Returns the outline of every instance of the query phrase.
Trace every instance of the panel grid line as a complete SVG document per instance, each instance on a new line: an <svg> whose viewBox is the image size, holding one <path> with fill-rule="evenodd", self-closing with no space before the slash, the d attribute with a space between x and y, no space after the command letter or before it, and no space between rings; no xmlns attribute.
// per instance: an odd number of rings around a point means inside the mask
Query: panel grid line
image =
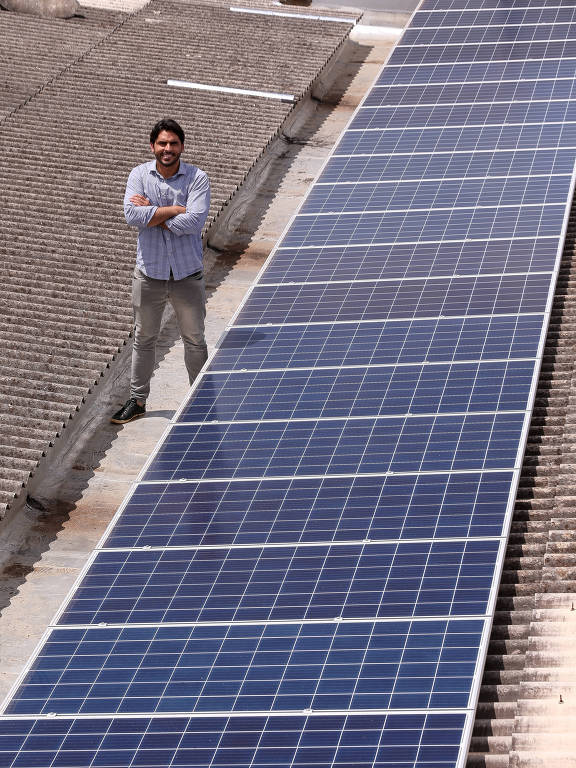
<svg viewBox="0 0 576 768"><path fill-rule="evenodd" d="M290 710L265 710L250 712L253 717L269 717L284 718L288 716L301 715L307 715L320 718L331 715L364 715L393 714L397 715L406 714L411 715L429 713L438 715L474 711L473 707L454 707L450 708L426 707L403 708L389 707L390 708L367 709L362 708L317 710L307 709L295 712ZM167 714L156 712L125 713L103 714L96 713L90 714L78 713L73 716L74 720L109 720L112 716L115 720L132 719L136 720L143 719L157 720L187 717L195 721L205 718L221 717L228 719L246 717L247 713L230 711L212 711L208 712L180 712ZM59 722L71 720L71 715L54 713L35 716L34 721ZM2 716L1 722L14 722L30 720L30 716L10 714Z"/></svg>
<svg viewBox="0 0 576 768"><path fill-rule="evenodd" d="M323 182L317 182L316 187L332 186L382 185L391 184L410 183L414 184L420 181L433 182L439 182L445 180L442 178L430 178L424 177L421 179L390 179L374 181L355 181ZM458 181L466 179L475 181L484 180L490 181L494 180L511 179L552 178L550 174L513 174L505 176L486 176L458 177L460 178L451 177L451 180ZM571 177L571 174L558 174L561 176Z"/></svg>
<svg viewBox="0 0 576 768"><path fill-rule="evenodd" d="M200 374L201 381L208 376L221 376L242 373L270 373L288 371L321 371L366 369L397 368L413 367L417 365L427 366L458 365L476 364L481 365L486 365L491 362L496 363L510 362L511 358L490 358L489 360L481 358L461 360L453 360L448 359L431 361L425 360L414 362L375 363L335 366L318 366L275 368L261 368L219 369L206 371ZM514 362L531 362L537 359L536 357L514 357Z"/></svg>
<svg viewBox="0 0 576 768"><path fill-rule="evenodd" d="M511 25L503 24L486 24L484 25L453 25L431 26L420 27L410 26L410 30L427 30L476 29L497 28L504 29L509 27ZM513 27L528 27L551 26L550 22L525 22L521 23L514 23ZM554 26L572 26L575 24L575 20L571 20L563 22L556 21L552 22Z"/></svg>
<svg viewBox="0 0 576 768"><path fill-rule="evenodd" d="M528 78L506 79L459 81L435 81L426 84L427 86L460 85L467 85L509 83L534 82L548 82L573 81L574 77L565 76L553 78ZM374 85L375 90L381 89L398 88L424 87L422 83L385 83Z"/></svg>
<svg viewBox="0 0 576 768"><path fill-rule="evenodd" d="M498 242L504 240L508 241L537 240L557 240L556 236L550 235L532 235L508 237L467 238L453 239L402 241L402 245L415 245L446 244L466 243L475 242ZM393 246L397 241L372 241L374 242L355 243L349 247ZM296 250L303 250L316 248L319 246L313 245L301 245L297 246L283 246L281 251ZM339 244L322 243L322 247L327 249L343 247Z"/></svg>
<svg viewBox="0 0 576 768"><path fill-rule="evenodd" d="M528 41L493 41L471 42L432 43L410 44L404 44L400 43L395 46L396 50L403 48L428 48L435 47L439 48L472 46L479 47L482 45L487 45L496 46L500 45L546 43L554 43L558 42L565 43L575 42L576 38L566 37L568 38L552 38L532 39Z"/></svg>
<svg viewBox="0 0 576 768"><path fill-rule="evenodd" d="M282 424L316 422L320 423L327 422L339 422L344 419L339 416L329 416L315 417L306 417L258 419L229 420L211 420L207 422L201 421L180 421L176 426L201 426L207 424L231 425L240 424L252 424L273 423ZM407 411L402 413L387 415L362 415L346 417L346 421L373 421L403 418L408 419L428 418L439 414L435 411L424 413L414 413ZM525 409L495 409L486 411L470 411L462 410L451 412L442 412L442 416L485 415L508 414L523 414L529 412Z"/></svg>
<svg viewBox="0 0 576 768"><path fill-rule="evenodd" d="M298 479L316 479L329 478L333 479L350 478L384 477L423 476L434 475L467 474L471 470L461 469L454 469L450 470L439 470L429 471L423 470L389 471L361 473L302 474ZM184 485L188 483L211 483L213 479L201 478L185 478L181 479L151 480L143 479L138 481L138 485L150 485L155 486L161 484ZM250 482L262 480L286 480L293 479L293 475L267 475L266 477L252 476L219 478L219 482L231 483L236 482ZM508 466L485 468L474 470L483 474L496 473L516 468Z"/></svg>
<svg viewBox="0 0 576 768"><path fill-rule="evenodd" d="M244 620L233 622L224 621L190 622L173 622L169 624L158 622L139 623L135 622L113 624L104 622L97 625L91 624L67 624L65 630L92 630L96 629L109 630L134 629L172 629L181 628L186 629L220 627L225 628L259 626L284 627L293 625L306 626L335 624L339 625L352 624L392 624L400 622L427 623L436 617L424 616L412 616L408 619L395 617L394 618L371 616L367 617L347 618L338 617L315 619L311 618L303 619L261 620L256 621ZM486 614L468 614L464 615L453 615L449 617L449 622L483 621L487 618ZM54 630L63 628L56 624L50 624L48 628L49 634ZM505 542L504 538L500 541Z"/></svg>
<svg viewBox="0 0 576 768"><path fill-rule="evenodd" d="M495 123L461 124L451 124L450 129L469 128L479 128L541 126L568 125L573 125L575 121L553 121L549 122L531 122L515 123L511 122ZM397 127L387 128L376 127L378 128L350 128L346 133L384 133L388 131L399 131ZM402 132L409 131L414 131L437 130L443 126L402 126ZM351 155L334 154L333 157L352 157L363 156L356 153ZM529 149L531 151L540 151L539 147ZM372 157L373 155L366 154L365 157ZM323 184L323 182L316 182L316 185ZM526 148L522 148L524 152ZM377 154L375 156L383 156Z"/></svg>
<svg viewBox="0 0 576 768"><path fill-rule="evenodd" d="M468 7L450 9L420 8L415 11L415 15L422 13L433 14L431 13L445 14L451 12L465 13L469 12L510 10L511 7L502 8L502 6L490 6L486 7L478 6L479 7L466 8ZM572 8L576 9L576 4L568 4L564 5L557 5L523 6L513 7L514 10L542 10L542 11L570 9ZM418 28L411 25L411 28Z"/></svg>
<svg viewBox="0 0 576 768"><path fill-rule="evenodd" d="M562 203L555 203L520 203L504 204L500 203L489 205L446 207L391 209L390 208L370 210L370 214L384 214L392 212L397 213L428 213L436 211L462 211L492 209L538 208L540 210L544 207L564 207ZM304 218L330 216L334 216L335 211L320 212L302 213L298 214L298 218ZM365 210L349 210L337 212L339 216L353 216L357 217L369 214Z"/></svg>
<svg viewBox="0 0 576 768"><path fill-rule="evenodd" d="M540 58L536 57L515 59L512 60L517 63L530 62L538 62L571 61L576 59L575 55L574 56L560 57ZM453 66L463 62L453 61L446 62L424 62L418 63L418 67ZM489 59L474 61L475 64L488 64L509 63L511 59ZM386 65L386 69L398 69L408 67L415 67L413 63L397 64L390 62Z"/></svg>
<svg viewBox="0 0 576 768"><path fill-rule="evenodd" d="M116 747L124 764L182 765L202 754L202 768L232 760L240 768L276 761L298 768L310 763L361 768L402 760L405 766L463 768L503 560L573 187L576 152L568 130L575 122L568 52L572 24L569 6L538 7L459 9L439 0L426 0L390 57L390 69L378 76L229 326L187 399L178 410L6 703L0 729L15 744L6 765L70 764L69 742L79 738L86 764L105 764ZM46 752L37 736L53 733Z"/></svg>
<svg viewBox="0 0 576 768"><path fill-rule="evenodd" d="M410 108L418 108L443 107L490 106L494 105L542 104L570 103L576 100L576 99L564 97L566 98L540 99L504 100L492 101L477 101L437 102L421 103L423 102L382 105L362 105L358 110L390 110ZM454 154L457 152L447 150L446 154ZM562 147L564 148L573 149L575 147ZM553 146L546 149L555 149Z"/></svg>

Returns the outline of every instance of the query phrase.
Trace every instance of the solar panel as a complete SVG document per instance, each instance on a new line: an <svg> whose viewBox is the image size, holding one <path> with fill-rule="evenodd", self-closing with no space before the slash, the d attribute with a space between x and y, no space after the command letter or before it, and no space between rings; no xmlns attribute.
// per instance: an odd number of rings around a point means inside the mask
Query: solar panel
<svg viewBox="0 0 576 768"><path fill-rule="evenodd" d="M422 241L477 239L483 240L495 237L506 237L512 229L518 237L529 237L560 236L563 224L564 205L551 202L541 206L537 204L489 206L477 208L470 205L457 208L436 209L422 208L388 212L380 211L373 213L339 213L329 217L307 215L298 216L284 238L284 247L300 247L324 245L329 242L335 246L378 243L389 244L404 242L417 244Z"/></svg>
<svg viewBox="0 0 576 768"><path fill-rule="evenodd" d="M50 766L284 768L463 768L466 755L574 180L576 107L572 50L576 34L576 7L543 5L542 0L425 0L322 172L173 422L12 693L0 718L0 766Z"/></svg>
<svg viewBox="0 0 576 768"><path fill-rule="evenodd" d="M106 542L108 548L211 546L329 542L373 540L496 537L502 536L506 529L512 472L467 473L348 477L298 478L233 482L197 482L181 484L162 483L140 484L129 499Z"/></svg>
<svg viewBox="0 0 576 768"><path fill-rule="evenodd" d="M483 615L486 611L500 544L497 540L451 540L329 545L250 547L226 549L119 551L99 553L89 572L62 614L59 623L67 625L203 622L314 620L344 618Z"/></svg>
<svg viewBox="0 0 576 768"><path fill-rule="evenodd" d="M326 282L362 279L367 280L415 278L419 277L476 275L512 272L553 271L556 259L556 243L554 238L541 238L537 240L527 238L519 240L496 239L484 242L451 242L420 243L417 249L413 244L369 246L280 249L276 252L274 260L264 274L259 284L266 285L283 282Z"/></svg>
<svg viewBox="0 0 576 768"><path fill-rule="evenodd" d="M438 154L423 153L415 155L401 152L379 151L394 150L400 140L396 130L380 130L376 128L365 131L351 130L347 135L349 145L341 144L348 151L357 151L356 155L346 153L333 157L320 178L321 183L386 181L386 177L403 180L420 179L424 177L431 179L461 179L467 176L476 179L480 190L485 173L497 177L534 175L549 176L551 172L562 176L569 172L571 152L534 147L526 150L500 147L498 151L487 150L469 151L470 144L474 145L481 140L480 130L470 131L463 126L453 130L448 138L465 150L452 153L446 152L441 126L433 129L411 130L406 140L408 148L413 141L429 141L431 137ZM488 140L498 142L501 132L490 130ZM383 113L379 112L375 115L380 118Z"/></svg>
<svg viewBox="0 0 576 768"><path fill-rule="evenodd" d="M418 12L420 14L432 11L436 14L438 11L455 10L467 11L488 10L502 10L506 11L517 8L533 8L538 9L542 12L554 11L565 4L561 0L555 0L550 4L546 5L542 0L505 0L505 2L498 0L479 2L476 0L427 0L426 4L421 6ZM574 5L570 0L565 5Z"/></svg>
<svg viewBox="0 0 576 768"><path fill-rule="evenodd" d="M526 408L534 373L533 361L497 362L419 366L384 367L258 372L211 375L204 377L194 399L181 412L179 421L202 422L243 419L258 420L386 415L397 415L407 413L451 413L464 410L489 411Z"/></svg>
<svg viewBox="0 0 576 768"><path fill-rule="evenodd" d="M301 215L345 213L350 215L357 211L366 212L373 211L440 208L444 210L469 207L471 203L477 206L551 204L564 201L570 184L571 173L560 175L516 176L512 177L483 179L480 185L477 179L431 180L421 180L412 183L404 181L392 182L363 182L318 186L312 190L301 210Z"/></svg>
<svg viewBox="0 0 576 768"><path fill-rule="evenodd" d="M528 61L500 61L480 63L447 64L438 66L407 66L399 67L389 66L384 69L377 81L377 85L408 85L470 81L528 80L543 77L552 79L566 77L571 79L573 75L573 59L559 59ZM414 18L421 24L424 13ZM537 12L542 13L542 7ZM464 15L458 12L460 18ZM574 9L570 8L570 15Z"/></svg>
<svg viewBox="0 0 576 768"><path fill-rule="evenodd" d="M542 80L515 80L491 83L458 83L451 82L438 84L389 87L381 86L374 88L365 103L365 107L383 107L387 109L396 105L429 104L439 104L459 102L465 104L480 102L495 102L515 100L521 101L528 100L532 101L539 100L547 95L552 99L572 99L574 92L574 84L572 79L544 79Z"/></svg>
<svg viewBox="0 0 576 768"><path fill-rule="evenodd" d="M250 716L129 718L0 720L0 749L6 766L72 766L88 768L96 764L108 768L125 768L129 765L150 768L172 765L187 768L212 768L216 766L229 766L269 768L280 765L307 768L311 765L334 766L341 768L383 768L392 764L414 766L421 768L452 768L463 755L461 743L463 733L470 730L470 717L465 712L437 713L427 711L375 714L290 715L281 717L270 715Z"/></svg>
<svg viewBox="0 0 576 768"><path fill-rule="evenodd" d="M40 714L152 713L281 711L288 712L311 708L323 710L463 708L468 707L484 621L449 621L282 624L98 629L54 629L7 711L14 714Z"/></svg>
<svg viewBox="0 0 576 768"><path fill-rule="evenodd" d="M347 321L354 320L406 320L426 317L488 315L545 312L552 273L521 274L429 279L409 278L404 281L368 281L321 283L302 283L294 285L256 286L246 301L237 317L237 325L254 325L284 322L290 323ZM487 228L491 225L487 215L485 220Z"/></svg>
<svg viewBox="0 0 576 768"><path fill-rule="evenodd" d="M521 42L512 42L502 41L479 44L471 43L464 45L458 42L448 46L440 44L432 46L423 44L416 47L397 47L390 59L389 63L393 65L412 64L428 64L474 62L483 62L495 60L555 59L572 56L573 51L573 44L576 38L573 28L560 28L557 32L557 37L552 37L544 33L544 37Z"/></svg>
<svg viewBox="0 0 576 768"><path fill-rule="evenodd" d="M530 358L536 357L544 318L541 314L512 315L514 314L416 320L345 322L256 326L248 327L232 327L222 341L217 355L210 360L208 370L217 371L287 367L294 369L305 367L364 365L386 365L433 362Z"/></svg>
<svg viewBox="0 0 576 768"><path fill-rule="evenodd" d="M449 26L416 28L407 29L398 48L424 46L465 46L492 43L508 43L512 38L516 44L525 41L531 41L544 42L550 40L574 40L576 33L576 27L574 23L574 12L572 8L572 20L560 24L528 23L517 25L506 23L456 27ZM518 15L521 19L523 15L521 11Z"/></svg>
<svg viewBox="0 0 576 768"><path fill-rule="evenodd" d="M433 416L425 415L383 418L334 419L293 421L229 422L201 425L174 425L147 468L143 480L153 481L296 476L335 474L354 474L496 469L517 467L520 436L524 428L525 414L518 412L456 414Z"/></svg>
<svg viewBox="0 0 576 768"><path fill-rule="evenodd" d="M425 10L419 10L414 14L411 25L412 30L426 28L462 26L506 25L523 24L560 23L569 23L575 20L575 9L573 5L561 5L553 3L547 7L541 3L533 3L534 7L529 3L515 3L519 7L514 8L514 3L509 3L510 8L505 7L499 8L495 7L482 10L479 6L484 5L475 3L462 4L458 3L450 4L451 7L459 7L463 10L448 10L440 12L440 6L445 4L426 3L426 10L433 7L439 9L432 12Z"/></svg>

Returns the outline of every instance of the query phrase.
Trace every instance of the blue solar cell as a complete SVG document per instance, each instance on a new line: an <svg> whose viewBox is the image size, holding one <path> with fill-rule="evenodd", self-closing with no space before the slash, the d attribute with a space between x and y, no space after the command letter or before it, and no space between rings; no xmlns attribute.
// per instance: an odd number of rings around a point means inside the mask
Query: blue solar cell
<svg viewBox="0 0 576 768"><path fill-rule="evenodd" d="M439 364L434 365L389 367L256 372L242 372L226 374L206 374L201 380L192 398L178 417L178 422L210 422L214 421L371 416L411 413L449 413L467 411L526 410L534 372L534 361L506 361L502 362Z"/></svg>
<svg viewBox="0 0 576 768"><path fill-rule="evenodd" d="M496 104L430 105L407 107L399 106L383 107L365 107L358 110L350 125L350 129L377 128L395 128L446 127L500 124L515 124L551 122L573 122L574 110L573 103L568 101L516 102L511 101ZM347 140L347 132L337 147L337 153L342 153L341 147Z"/></svg>
<svg viewBox="0 0 576 768"><path fill-rule="evenodd" d="M405 30L400 43L400 47L429 45L430 46L452 46L493 43L502 43L506 44L524 42L558 40L576 40L576 26L573 22L575 12L573 9L571 23L555 24L550 23L530 24L503 24L494 26L446 27L433 28L429 27L417 28L410 26Z"/></svg>
<svg viewBox="0 0 576 768"><path fill-rule="evenodd" d="M410 64L429 64L445 62L455 63L464 62L482 62L496 60L540 59L570 57L573 52L573 45L576 35L568 36L565 28L556 41L548 39L529 42L512 42L502 41L495 43L488 43L464 45L438 45L432 46L424 44L417 46L396 46L388 62L393 65Z"/></svg>
<svg viewBox="0 0 576 768"><path fill-rule="evenodd" d="M468 706L484 624L484 620L350 623L185 627L53 630L8 706L7 714L122 714L290 711L312 708L319 710L344 710L464 708Z"/></svg>
<svg viewBox="0 0 576 768"><path fill-rule="evenodd" d="M574 66L572 60L552 59L532 61L501 61L478 63L447 64L436 66L407 66L399 67L389 66L385 67L377 81L377 85L418 84L465 81L500 80L520 79L574 77ZM549 9L540 8L535 11L539 14L544 10L549 13ZM434 17L438 14L427 14Z"/></svg>
<svg viewBox="0 0 576 768"><path fill-rule="evenodd" d="M489 9L500 10L498 9L508 10L516 8L539 8L549 10L550 6L543 0L487 0L487 2L476 0L425 0L422 11L427 12L432 10L437 11L445 10L449 11L458 10L475 11L479 9L485 10ZM562 5L563 0L558 0L558 2L554 2L553 11L556 6ZM572 5L572 0L568 0L568 5Z"/></svg>
<svg viewBox="0 0 576 768"><path fill-rule="evenodd" d="M437 11L442 10L466 10L468 11L479 8L478 0L425 0L424 10L428 11L433 10ZM543 0L511 0L487 0L480 5L485 10L489 8L494 9L533 8L545 8L547 7ZM570 5L572 0L560 0L551 7L555 8L565 2Z"/></svg>
<svg viewBox="0 0 576 768"><path fill-rule="evenodd" d="M59 620L60 625L109 623L113 624L156 623L293 621L313 619L408 618L416 617L481 616L486 612L494 579L499 547L498 540L428 541L354 544L264 547L246 547L231 549L104 551L97 556Z"/></svg>
<svg viewBox="0 0 576 768"><path fill-rule="evenodd" d="M230 329L209 364L209 370L231 370L282 367L297 368L324 365L349 365L411 363L424 361L440 361L534 357L537 352L542 326L542 315L525 315L404 321L332 324L328 325L279 326Z"/></svg>
<svg viewBox="0 0 576 768"><path fill-rule="evenodd" d="M552 203L546 209L546 215L541 207L523 206L427 210L424 216L422 210L414 210L380 213L344 213L331 216L297 216L283 239L283 247L388 243L448 240L551 236L559 238L562 232L566 204Z"/></svg>
<svg viewBox="0 0 576 768"><path fill-rule="evenodd" d="M565 7L546 7L541 0L539 7L518 8L503 7L487 10L480 10L484 2L469 3L469 9L478 8L478 10L456 10L443 13L420 10L415 13L411 21L410 29L431 28L439 26L467 26L502 25L574 22L576 15L576 8L572 5ZM488 2L488 7L497 6L498 3ZM426 2L425 7L429 9L430 5Z"/></svg>
<svg viewBox="0 0 576 768"><path fill-rule="evenodd" d="M259 282L260 286L272 283L344 280L396 279L420 277L488 274L514 272L549 271L554 270L557 258L558 246L556 239L542 239L536 240L523 239L480 242L448 242L412 244L291 249L278 249Z"/></svg>
<svg viewBox="0 0 576 768"><path fill-rule="evenodd" d="M204 425L175 425L167 435L144 475L144 480L157 481L188 479L280 477L288 475L361 474L370 473L469 470L513 468L516 464L519 440L524 419L522 414L436 416L372 419L214 424Z"/></svg>
<svg viewBox="0 0 576 768"><path fill-rule="evenodd" d="M573 157L574 151L563 152L545 151L548 147L569 146L575 123L545 125L538 123L527 125L499 125L445 128L428 127L409 129L403 128L369 132L350 131L345 134L338 150L340 154L390 153L463 151L468 152L472 146L476 151L529 149L533 158L538 164L540 171L530 170L531 175L542 171L542 160L535 150L544 149L543 155L552 163L565 170L559 172L569 173L569 160L563 158ZM361 159L361 165L370 176L377 172L381 162L378 158L364 158L351 159L349 172L335 180L345 181L368 180L354 170ZM517 174L527 153L519 157L515 153L511 159L509 173ZM329 181L332 169L343 162L337 156L330 160L323 174ZM408 168L416 168L417 164L411 163Z"/></svg>
<svg viewBox="0 0 576 768"><path fill-rule="evenodd" d="M569 193L572 173L562 175L505 177L496 179L483 177L470 179L448 180L420 180L416 182L396 181L338 183L333 185L319 184L312 189L300 211L300 216L313 213L341 213L419 209L446 208L475 206L521 205L555 203L564 203Z"/></svg>
<svg viewBox="0 0 576 768"><path fill-rule="evenodd" d="M146 485L137 486L104 545L111 548L131 548L151 546L215 546L389 539L491 537L501 536L509 503L513 477L511 472L492 472L483 474L471 474L334 478L323 478Z"/></svg>
<svg viewBox="0 0 576 768"><path fill-rule="evenodd" d="M488 276L421 280L344 283L257 286L251 294L236 319L237 325L253 325L265 323L279 323L327 322L336 320L405 319L422 317L540 312L545 310L550 282L550 274L528 274L522 275Z"/></svg>
<svg viewBox="0 0 576 768"><path fill-rule="evenodd" d="M461 179L465 177L532 175L568 174L576 156L576 150L549 150L529 151L519 150L496 153L476 152L425 154L414 156L409 154L395 153L368 156L363 153L356 155L336 155L329 161L320 179L321 183L343 182L356 180L369 181L430 178ZM370 131L352 131L353 142L373 144L376 150L379 141L388 132Z"/></svg>
<svg viewBox="0 0 576 768"><path fill-rule="evenodd" d="M458 104L507 101L567 99L573 98L576 84L576 79L547 80L535 80L488 83L453 83L373 88L363 104L367 106L381 106L427 104Z"/></svg>
<svg viewBox="0 0 576 768"><path fill-rule="evenodd" d="M280 765L289 765L293 768L387 768L393 764L405 768L456 768L467 717L466 713L435 713L431 712L359 715L223 716L195 718L184 717L11 720L0 720L0 764L5 768L71 767L78 768L124 768L128 765L149 768L172 765L181 768L212 768L232 765L236 768L269 768Z"/></svg>
<svg viewBox="0 0 576 768"><path fill-rule="evenodd" d="M399 153L367 156L362 153L356 156L334 156L327 165L320 181L325 184L341 181L378 181L388 179L415 179L430 178L461 179L472 176L501 176L567 174L574 165L575 151L540 150L531 152L518 150L495 153L485 152L424 154L415 156ZM354 142L374 144L375 150L380 139L385 140L388 131L353 131Z"/></svg>

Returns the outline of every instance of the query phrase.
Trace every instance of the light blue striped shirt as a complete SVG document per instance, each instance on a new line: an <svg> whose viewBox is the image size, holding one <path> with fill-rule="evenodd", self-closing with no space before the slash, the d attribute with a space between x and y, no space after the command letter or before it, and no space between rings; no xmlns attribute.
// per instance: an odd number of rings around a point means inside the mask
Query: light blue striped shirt
<svg viewBox="0 0 576 768"><path fill-rule="evenodd" d="M166 180L156 169L156 159L133 168L129 176L124 201L124 214L128 225L138 229L137 256L136 265L143 273L152 278L165 280L169 278L171 269L175 281L202 270L203 265L202 230L208 214L210 202L210 185L206 173L195 166L180 161L179 171ZM186 206L186 213L180 214L165 222L167 230L159 226L147 227L157 208L173 205ZM136 194L143 195L151 202L151 206L137 206L130 202L130 197Z"/></svg>

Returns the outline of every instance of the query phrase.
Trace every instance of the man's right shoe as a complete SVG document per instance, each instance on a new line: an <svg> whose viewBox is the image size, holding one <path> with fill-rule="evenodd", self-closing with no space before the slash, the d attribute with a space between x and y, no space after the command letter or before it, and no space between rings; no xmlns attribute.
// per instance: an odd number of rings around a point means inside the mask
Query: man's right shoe
<svg viewBox="0 0 576 768"><path fill-rule="evenodd" d="M145 414L146 410L145 405L139 405L136 398L130 398L121 409L116 412L110 420L113 424L125 424Z"/></svg>

